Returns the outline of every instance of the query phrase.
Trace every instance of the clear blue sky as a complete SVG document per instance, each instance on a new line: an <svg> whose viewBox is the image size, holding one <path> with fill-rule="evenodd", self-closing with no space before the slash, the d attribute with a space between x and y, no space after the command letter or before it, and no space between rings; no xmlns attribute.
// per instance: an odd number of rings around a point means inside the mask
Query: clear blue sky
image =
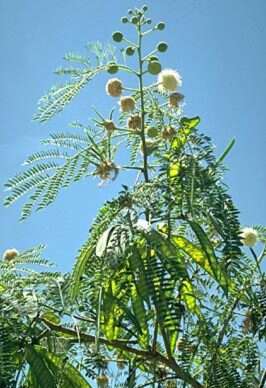
<svg viewBox="0 0 266 388"><path fill-rule="evenodd" d="M177 69L182 74L184 82L183 92L186 97L185 115L198 115L202 117L201 130L212 137L217 147L217 155L221 152L232 137L236 138L236 145L226 161L230 171L225 175L225 180L231 188L230 192L241 212L242 225L263 224L266 217L265 198L266 134L265 112L266 90L266 0L160 0L144 2L150 6L152 20L167 22L167 28L155 38L169 42L169 51L161 57L163 66ZM67 109L46 125L40 125L31 120L39 97L45 93L56 80L53 70L62 64L62 56L68 51L83 52L85 43L98 40L108 42L114 30L120 29L119 20L129 8L142 5L143 1L115 0L111 1L71 0L0 0L0 47L1 51L0 74L0 162L1 166L0 183L0 201L4 198L3 183L21 169L20 165L30 153L42 149L38 142L52 132L66 130L68 122L78 119L85 122L91 113L90 106L103 107L107 112L111 106L104 94L103 82L97 88L97 80L92 82ZM61 193L55 203L44 211L35 214L24 223L18 222L22 200L9 209L0 206L0 220L1 224L0 251L12 246L22 250L40 243L48 244L47 256L57 263L62 270L70 270L77 250L86 238L90 224L101 204L119 190L120 180L103 188L98 188L96 180L86 180Z"/></svg>

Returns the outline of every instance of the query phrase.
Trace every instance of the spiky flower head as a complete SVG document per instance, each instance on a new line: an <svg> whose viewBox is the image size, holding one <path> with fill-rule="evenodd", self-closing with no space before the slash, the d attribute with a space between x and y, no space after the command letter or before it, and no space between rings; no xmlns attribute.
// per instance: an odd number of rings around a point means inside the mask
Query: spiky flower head
<svg viewBox="0 0 266 388"><path fill-rule="evenodd" d="M135 108L135 101L133 97L129 96L123 96L125 97L121 97L119 103L121 112L129 112L134 110Z"/></svg>
<svg viewBox="0 0 266 388"><path fill-rule="evenodd" d="M142 121L140 115L138 114L134 115L131 115L128 119L127 124L129 129L138 130L142 129L141 128Z"/></svg>
<svg viewBox="0 0 266 388"><path fill-rule="evenodd" d="M162 138L166 140L170 140L175 136L176 132L175 128L174 128L170 126L169 127L165 127L162 132Z"/></svg>
<svg viewBox="0 0 266 388"><path fill-rule="evenodd" d="M159 73L158 78L158 90L163 93L164 92L174 92L179 87L181 87L182 83L182 79L180 75L177 71L170 69L164 69Z"/></svg>
<svg viewBox="0 0 266 388"><path fill-rule="evenodd" d="M177 92L173 93L169 96L169 107L174 108L178 107L181 102L183 101L184 97L185 96L180 93Z"/></svg>
<svg viewBox="0 0 266 388"><path fill-rule="evenodd" d="M3 254L3 260L7 261L11 261L16 258L19 254L19 252L14 248L10 249L7 249Z"/></svg>
<svg viewBox="0 0 266 388"><path fill-rule="evenodd" d="M99 164L95 170L94 175L96 175L100 177L103 181L110 179L114 180L117 177L119 169L118 168L115 164L114 162L108 161L104 161Z"/></svg>
<svg viewBox="0 0 266 388"><path fill-rule="evenodd" d="M251 247L256 244L258 235L257 231L255 229L248 227L242 229L240 235L242 244L247 246Z"/></svg>
<svg viewBox="0 0 266 388"><path fill-rule="evenodd" d="M113 79L109 79L106 85L106 93L111 96L113 97L117 97L121 96L123 87L122 82L122 81L117 78L111 78Z"/></svg>
<svg viewBox="0 0 266 388"><path fill-rule="evenodd" d="M114 131L116 127L114 123L112 122L114 121L109 120L105 120L103 124L103 125L106 130L109 136L110 135L111 135L113 131Z"/></svg>

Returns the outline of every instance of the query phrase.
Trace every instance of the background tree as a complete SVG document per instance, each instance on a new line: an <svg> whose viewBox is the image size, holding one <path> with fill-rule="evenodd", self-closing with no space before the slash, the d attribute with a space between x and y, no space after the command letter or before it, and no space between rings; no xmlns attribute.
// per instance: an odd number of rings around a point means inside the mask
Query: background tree
<svg viewBox="0 0 266 388"><path fill-rule="evenodd" d="M121 50L122 58L118 59L112 46L103 47L99 44L89 47L95 59L76 55L67 55L65 60L79 65L58 69L57 74L70 77L65 84L54 87L40 101L35 119L43 123L62 110L98 73L107 71L112 75L106 85L106 94L119 100L119 110L115 109L105 118L97 108L92 124L71 123L76 131L53 134L42 142L50 148L31 155L25 163L29 167L6 183L10 193L5 202L8 206L24 195L29 196L20 214L23 221L35 210L41 210L54 201L60 189L88 176L97 176L103 185L130 169L136 172L136 182L130 187L124 185L116 197L104 204L90 229L88 239L80 250L72 274L63 275L47 272L34 272L28 264L49 264L40 258L40 248L21 253L13 249L5 252L1 266L1 299L2 303L0 367L2 371L1 386L44 387L89 387L95 380L99 387L163 387L264 387L265 375L261 371L258 341L265 337L266 281L261 269L261 262L265 254L265 229L261 227L240 229L237 211L222 179L224 170L223 161L233 146L233 139L220 157L216 158L211 140L198 130L199 117L188 118L183 115L183 95L179 92L182 82L180 74L173 69L162 69L158 56L167 50L167 43L161 42L147 54L143 47L147 35L164 29L164 22L154 25L146 15L147 6L129 11L121 22L135 27L137 38L133 43L119 31L113 32L113 41L127 45ZM132 76L137 83L129 88L122 79L123 71ZM262 243L257 251L253 247L258 239ZM129 150L127 161L121 150ZM132 66L128 65L127 57L133 57ZM249 251L242 249L242 245L250 247Z"/></svg>

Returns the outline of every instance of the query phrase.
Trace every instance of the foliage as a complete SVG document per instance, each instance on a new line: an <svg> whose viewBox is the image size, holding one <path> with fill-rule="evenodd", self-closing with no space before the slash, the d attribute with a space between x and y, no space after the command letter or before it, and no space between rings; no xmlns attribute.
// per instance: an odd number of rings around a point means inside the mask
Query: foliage
<svg viewBox="0 0 266 388"><path fill-rule="evenodd" d="M135 170L138 178L132 187L123 186L117 196L103 205L89 231L88 238L79 251L72 273L64 275L48 271L34 271L33 265L50 265L41 256L41 246L16 255L9 261L5 255L0 267L0 298L2 308L0 318L0 387L82 387L149 387L263 388L266 377L261 371L261 342L265 337L266 285L261 266L265 253L266 231L264 227L254 227L253 233L260 242L258 249L243 247L239 214L222 179L225 168L223 162L235 143L233 139L219 159L215 155L211 139L199 131L200 118L183 116L182 95L173 90L181 84L180 76L173 70L162 72L157 54L167 49L167 43L161 42L148 54L143 54L143 39L151 33L165 29L163 21L147 29L151 22L144 8L131 10L128 17L123 17L122 22L136 26L137 43L130 42L119 30L112 35L115 41L131 45L122 49L123 64L116 59L112 45L105 48L98 43L89 47L97 60L70 53L64 58L78 66L58 69L55 73L71 78L66 84L53 88L41 99L35 119L40 122L47 121L64 109L88 82L100 72L127 74L138 79L137 88L127 88L121 80L109 80L106 87L109 95L120 97L120 112L115 121L113 110L108 118L96 111L92 124L72 123L73 131L52 134L42 143L50 148L36 152L24 162L27 169L5 183L10 193L4 202L8 206L23 196L29 196L22 209L21 219L25 219L35 210L43 209L55 200L60 190L81 179L94 175L104 183L129 170ZM128 150L128 162L119 167L115 162L116 152ZM137 68L125 65L125 58L132 55L136 57ZM120 94L125 91L131 93L129 103L135 105L129 109ZM160 73L157 82L145 85L147 72L153 76Z"/></svg>

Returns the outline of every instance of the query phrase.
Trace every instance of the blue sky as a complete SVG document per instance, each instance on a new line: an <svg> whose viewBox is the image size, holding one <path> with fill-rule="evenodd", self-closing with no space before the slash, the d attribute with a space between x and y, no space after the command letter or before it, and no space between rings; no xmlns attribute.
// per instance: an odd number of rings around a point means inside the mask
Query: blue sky
<svg viewBox="0 0 266 388"><path fill-rule="evenodd" d="M265 22L266 0L166 0L161 1L146 1L153 21L165 21L168 27L152 39L151 45L160 40L168 41L169 51L161 57L162 66L176 69L182 74L184 85L182 90L186 97L185 115L201 115L201 130L212 137L217 147L217 155L221 153L231 138L236 137L236 145L226 161L229 170L224 179L230 187L230 192L241 212L242 225L265 224L266 207L265 202L265 171L266 159L264 150L266 137L265 112L266 90L266 27ZM1 105L0 124L0 199L2 204L4 195L3 183L20 170L20 165L30 153L42 149L38 142L52 132L67 130L67 123L76 120L86 122L92 113L91 106L99 107L107 113L112 107L104 92L104 79L93 81L66 110L44 126L32 121L38 100L58 79L52 72L63 63L62 56L69 51L84 53L84 44L94 41L110 42L112 32L118 29L128 31L130 27L120 25L119 20L129 8L144 5L141 1L115 0L111 1L67 0L42 0L36 1L0 0L0 21L1 47L0 78L1 85L0 96ZM0 220L1 224L0 251L12 246L22 250L40 243L47 243L47 256L57 263L60 270L70 270L76 253L87 236L89 227L101 204L119 190L122 179L99 189L96 180L86 180L62 192L55 203L44 211L35 214L24 223L18 223L19 213L23 200L7 209L0 205Z"/></svg>

